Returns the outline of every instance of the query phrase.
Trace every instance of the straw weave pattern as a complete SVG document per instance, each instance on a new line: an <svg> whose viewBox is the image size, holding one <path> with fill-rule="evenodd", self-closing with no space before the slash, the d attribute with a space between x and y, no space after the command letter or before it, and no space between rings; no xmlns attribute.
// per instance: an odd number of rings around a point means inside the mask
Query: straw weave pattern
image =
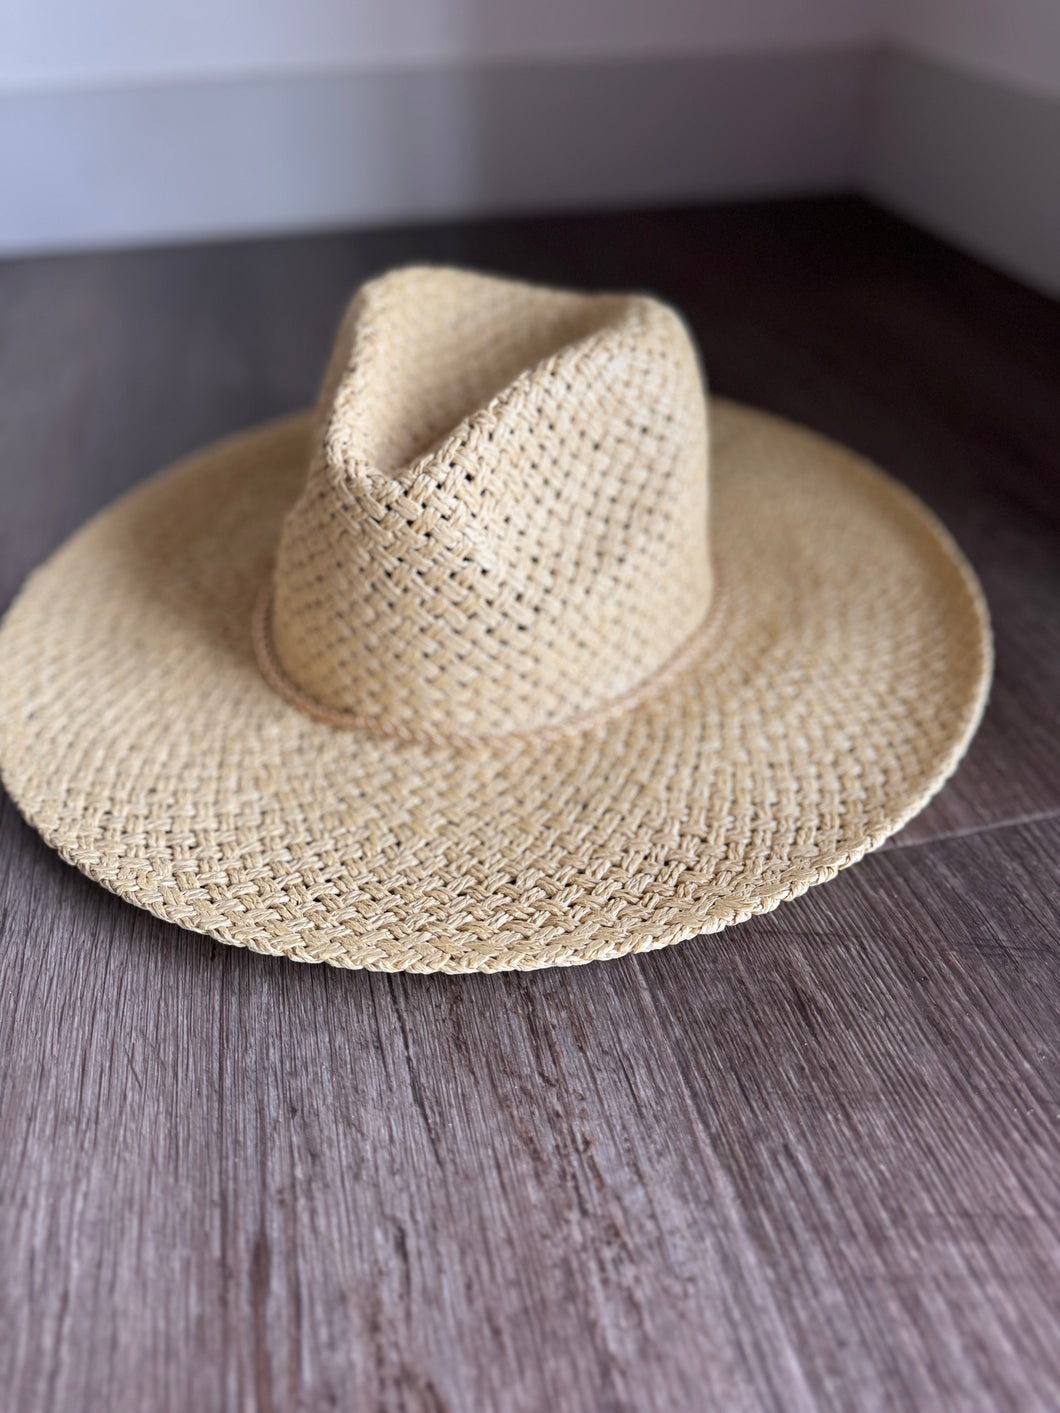
<svg viewBox="0 0 1060 1413"><path fill-rule="evenodd" d="M665 945L741 921L826 880L891 834L929 798L959 761L982 711L992 663L988 621L977 583L950 539L920 502L850 452L792 424L715 399L711 402L710 545L719 587L702 632L682 622L670 636L691 646L676 668L624 709L582 728L524 738L487 736L459 747L327 724L287 702L261 675L251 638L255 606L282 577L283 544L303 515L312 480L346 464L347 396L357 314L346 327L322 407L219 443L145 484L90 522L32 576L0 628L0 760L6 785L25 816L65 858L130 902L174 923L267 954L346 967L462 972L584 963ZM449 386L412 434L407 410L376 435L376 471L399 482L454 407L467 425L477 388ZM557 312L532 357L548 360L592 334ZM498 354L495 386L518 384L525 345L512 346L508 366ZM526 711L536 721L572 704L540 700ZM685 566L666 562L683 603ZM612 308L608 330L642 315ZM356 685L341 653L334 681ZM381 709L402 713L404 697L380 698Z"/></svg>
<svg viewBox="0 0 1060 1413"><path fill-rule="evenodd" d="M706 405L694 348L674 311L649 298L567 294L450 270L410 269L368 283L353 303L339 337L318 412L320 438L303 495L285 522L275 572L271 621L273 652L287 679L331 721L374 722L397 735L428 737L524 732L585 715L632 691L674 655L707 615L711 586L708 542Z"/></svg>

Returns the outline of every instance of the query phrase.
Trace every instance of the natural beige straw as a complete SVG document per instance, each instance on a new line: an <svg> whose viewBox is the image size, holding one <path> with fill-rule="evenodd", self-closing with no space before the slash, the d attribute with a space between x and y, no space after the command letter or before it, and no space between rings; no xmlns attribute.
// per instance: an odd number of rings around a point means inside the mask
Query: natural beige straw
<svg viewBox="0 0 1060 1413"><path fill-rule="evenodd" d="M847 450L774 417L706 397L694 346L680 317L647 295L576 295L453 270L414 267L366 284L343 321L316 412L267 425L209 448L135 490L90 523L33 575L0 629L0 766L13 799L50 844L99 882L161 918L258 951L349 967L465 971L580 963L660 946L741 921L827 879L892 833L932 795L960 759L981 713L990 675L990 631L977 582L945 531L913 496Z"/></svg>

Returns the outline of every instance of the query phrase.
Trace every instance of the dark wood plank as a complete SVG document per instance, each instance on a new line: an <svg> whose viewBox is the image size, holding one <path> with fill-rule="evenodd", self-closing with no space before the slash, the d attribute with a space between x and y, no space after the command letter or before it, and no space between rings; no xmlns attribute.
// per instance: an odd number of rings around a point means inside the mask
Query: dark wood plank
<svg viewBox="0 0 1060 1413"><path fill-rule="evenodd" d="M585 969L476 979L387 977L281 965L178 932L128 909L68 869L13 820L6 823L5 947L0 957L3 1169L0 1376L18 1410L415 1409L1052 1409L1060 1397L1060 1229L1057 1120L1060 953L1056 937L1060 824L1020 827L876 857L765 919L658 954Z"/></svg>
<svg viewBox="0 0 1060 1413"><path fill-rule="evenodd" d="M1045 1409L1060 1401L1060 1176L1057 1169L1060 995L1058 820L875 856L819 891L755 924L641 963L660 1022L701 1122L733 1185L747 1234L774 1282L805 1375L822 1407Z"/></svg>

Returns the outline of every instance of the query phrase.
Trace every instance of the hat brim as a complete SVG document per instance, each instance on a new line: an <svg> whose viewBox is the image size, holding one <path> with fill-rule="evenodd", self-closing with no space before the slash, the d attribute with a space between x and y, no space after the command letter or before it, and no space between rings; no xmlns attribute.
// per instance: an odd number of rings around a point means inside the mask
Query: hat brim
<svg viewBox="0 0 1060 1413"><path fill-rule="evenodd" d="M981 716L991 673L990 625L976 580L946 532L914 496L848 450L771 415L712 400L711 534L719 587L698 654L629 712L582 730L455 751L322 724L283 700L262 678L250 639L255 601L268 576L282 516L302 489L310 419L300 414L226 440L165 471L98 515L31 576L0 629L0 769L15 803L52 848L108 889L169 922L260 952L353 968L461 972L582 963L662 946L744 920L827 879L880 843L923 806L956 766Z"/></svg>

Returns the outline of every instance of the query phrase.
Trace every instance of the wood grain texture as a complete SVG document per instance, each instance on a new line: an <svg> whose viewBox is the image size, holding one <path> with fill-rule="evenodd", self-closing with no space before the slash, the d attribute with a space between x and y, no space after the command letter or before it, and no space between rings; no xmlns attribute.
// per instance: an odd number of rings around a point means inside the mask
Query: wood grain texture
<svg viewBox="0 0 1060 1413"><path fill-rule="evenodd" d="M1060 338L1056 308L858 202L832 202L504 223L31 262L0 266L0 593L9 598L26 570L94 509L183 450L310 398L344 297L364 275L402 259L438 258L573 284L650 286L686 308L717 389L811 423L877 457L935 505L978 566L991 600L998 640L998 679L983 730L957 778L892 847L766 918L659 953L572 971L462 978L345 974L262 959L176 930L122 904L62 864L4 802L0 844L0 1407L35 1413L63 1410L425 1410L1050 1410L1060 1405L1060 763L1055 746L1060 687Z"/></svg>
<svg viewBox="0 0 1060 1413"><path fill-rule="evenodd" d="M585 969L489 978L396 978L281 965L169 929L93 888L11 823L5 864L22 885L7 914L2 986L4 1198L2 1212L4 1382L19 1409L703 1409L1050 1409L1060 1393L1057 1109L1060 966L1055 923L1060 825L1054 821L882 855L766 919L659 954Z"/></svg>

